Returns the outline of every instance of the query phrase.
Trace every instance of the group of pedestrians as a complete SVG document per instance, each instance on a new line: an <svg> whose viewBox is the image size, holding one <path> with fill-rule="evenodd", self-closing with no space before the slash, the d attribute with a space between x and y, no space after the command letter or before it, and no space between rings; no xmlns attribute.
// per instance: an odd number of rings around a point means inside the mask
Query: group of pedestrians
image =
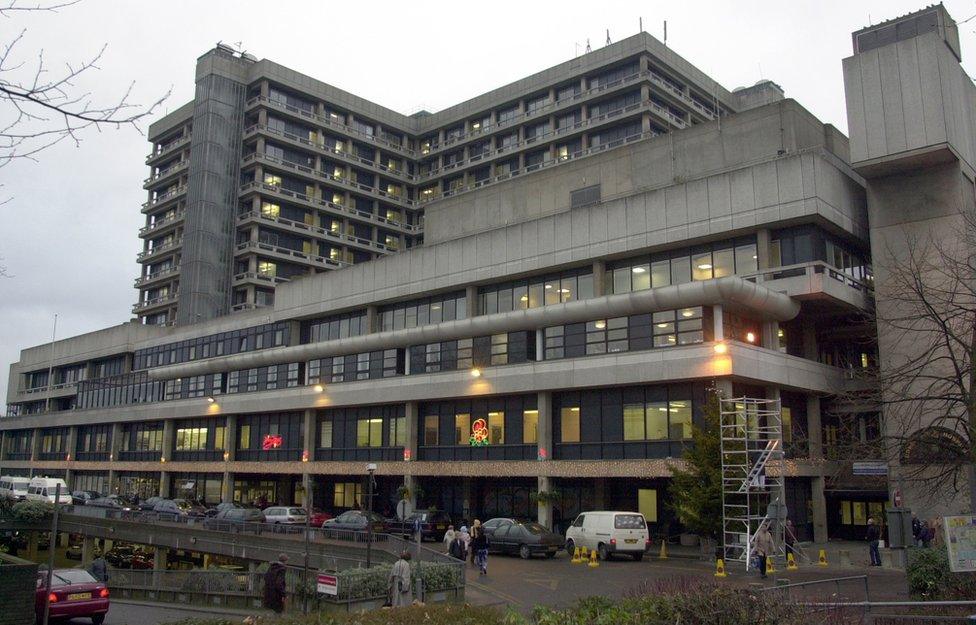
<svg viewBox="0 0 976 625"><path fill-rule="evenodd" d="M452 557L463 562L470 558L472 565L477 567L481 575L487 575L489 538L480 521L475 519L470 530L464 525L456 532L453 525L449 526L444 538L447 553Z"/></svg>
<svg viewBox="0 0 976 625"><path fill-rule="evenodd" d="M927 548L940 545L942 524L941 519L936 517L927 521L920 519L913 512L912 517L912 532L914 541L916 547L920 547Z"/></svg>

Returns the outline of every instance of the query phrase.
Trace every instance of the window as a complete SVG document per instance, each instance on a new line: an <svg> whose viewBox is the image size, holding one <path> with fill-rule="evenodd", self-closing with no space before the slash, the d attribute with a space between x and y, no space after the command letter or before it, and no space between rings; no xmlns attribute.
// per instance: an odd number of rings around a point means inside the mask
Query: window
<svg viewBox="0 0 976 625"><path fill-rule="evenodd" d="M208 430L206 427L192 427L188 428L179 428L176 432L176 451L197 451L206 449Z"/></svg>
<svg viewBox="0 0 976 625"><path fill-rule="evenodd" d="M493 445L500 445L504 444L505 416L505 412L488 412L489 443Z"/></svg>
<svg viewBox="0 0 976 625"><path fill-rule="evenodd" d="M624 440L644 440L645 436L645 407L643 403L640 404L625 404L623 407L623 430Z"/></svg>
<svg viewBox="0 0 976 625"><path fill-rule="evenodd" d="M334 499L333 503L335 508L360 508L362 501L362 484L349 482L351 483L336 483L334 487Z"/></svg>
<svg viewBox="0 0 976 625"><path fill-rule="evenodd" d="M239 433L239 443L238 448L241 450L247 450L251 449L251 426L246 424L240 426Z"/></svg>
<svg viewBox="0 0 976 625"><path fill-rule="evenodd" d="M464 445L468 444L471 433L471 414L455 414L455 445Z"/></svg>
<svg viewBox="0 0 976 625"><path fill-rule="evenodd" d="M383 418L378 418L372 417L365 419L359 419L357 422L357 447L382 447Z"/></svg>
<svg viewBox="0 0 976 625"><path fill-rule="evenodd" d="M494 314L590 298L594 297L592 272L587 268L553 275L541 276L525 280L487 286L479 288L480 310L481 314Z"/></svg>
<svg viewBox="0 0 976 625"><path fill-rule="evenodd" d="M320 432L319 433L319 448L330 448L333 444L333 424L332 420L325 420L319 423Z"/></svg>
<svg viewBox="0 0 976 625"><path fill-rule="evenodd" d="M424 446L437 446L439 443L439 417L436 415L429 415L424 417Z"/></svg>
<svg viewBox="0 0 976 625"><path fill-rule="evenodd" d="M580 442L580 409L578 406L561 408L560 415L560 423L561 435L560 439L562 443Z"/></svg>
<svg viewBox="0 0 976 625"><path fill-rule="evenodd" d="M215 427L214 446L214 450L226 450L225 442L226 436L226 427L222 425Z"/></svg>
<svg viewBox="0 0 976 625"><path fill-rule="evenodd" d="M389 420L389 445L395 447L406 447L408 443L407 422L405 417L391 417Z"/></svg>
<svg viewBox="0 0 976 625"><path fill-rule="evenodd" d="M523 444L536 444L538 441L538 432L539 410L523 410Z"/></svg>

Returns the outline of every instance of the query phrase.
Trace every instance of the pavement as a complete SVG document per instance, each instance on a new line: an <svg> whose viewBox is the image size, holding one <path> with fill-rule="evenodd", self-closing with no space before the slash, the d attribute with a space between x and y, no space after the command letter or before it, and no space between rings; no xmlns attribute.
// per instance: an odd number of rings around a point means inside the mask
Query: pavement
<svg viewBox="0 0 976 625"><path fill-rule="evenodd" d="M236 622L242 622L247 613L233 611L227 612L207 610L187 609L180 607L175 607L170 604L138 603L124 601L112 600L104 625L161 625L187 618L216 618L225 617ZM63 624L78 625L90 625L91 621L87 617L58 622Z"/></svg>

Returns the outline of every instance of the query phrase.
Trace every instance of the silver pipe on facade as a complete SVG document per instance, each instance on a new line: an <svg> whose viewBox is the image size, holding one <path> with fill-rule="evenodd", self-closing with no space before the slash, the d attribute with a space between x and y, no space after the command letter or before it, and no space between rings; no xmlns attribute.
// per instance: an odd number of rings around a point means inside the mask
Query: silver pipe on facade
<svg viewBox="0 0 976 625"><path fill-rule="evenodd" d="M727 308L751 311L768 320L786 321L798 315L800 305L789 296L735 276L719 278L627 293L610 295L516 311L479 316L400 330L386 331L330 341L279 347L154 368L147 372L151 379L165 380L338 356L524 330L534 330L552 326L697 306L720 304Z"/></svg>

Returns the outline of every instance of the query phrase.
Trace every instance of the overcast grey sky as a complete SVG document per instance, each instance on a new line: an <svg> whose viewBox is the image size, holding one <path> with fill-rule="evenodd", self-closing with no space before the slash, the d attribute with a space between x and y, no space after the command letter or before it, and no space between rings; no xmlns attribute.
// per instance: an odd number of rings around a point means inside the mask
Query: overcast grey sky
<svg viewBox="0 0 976 625"><path fill-rule="evenodd" d="M135 79L134 102L150 102L172 87L173 92L160 114L176 109L192 97L195 59L218 41L239 42L249 51L406 114L423 108L433 112L571 58L590 41L594 48L603 46L607 27L614 42L637 32L640 17L646 30L661 39L663 21L668 20L668 45L730 90L768 77L819 118L847 132L840 59L851 54L851 31L924 7L926 0L840 0L637 2L517 2L502 0L470 6L462 2L321 2L225 0L148 2L113 0L86 0L54 14L26 14L0 21L0 39L5 43L25 26L24 53L43 48L48 62L81 61L109 44L99 68L78 85L109 101ZM144 223L140 208L147 196L140 186L149 172L143 161L151 147L137 131L123 129L86 133L80 146L64 143L39 155L39 163L22 162L0 169L0 196L12 198L0 207L0 255L12 277L0 279L0 397L6 397L7 365L19 358L19 349L50 341L53 314L59 313L59 339L128 321L137 294L133 286L141 244L136 232ZM946 5L957 22L976 14L976 0L946 0ZM975 20L960 27L964 54L973 54Z"/></svg>

